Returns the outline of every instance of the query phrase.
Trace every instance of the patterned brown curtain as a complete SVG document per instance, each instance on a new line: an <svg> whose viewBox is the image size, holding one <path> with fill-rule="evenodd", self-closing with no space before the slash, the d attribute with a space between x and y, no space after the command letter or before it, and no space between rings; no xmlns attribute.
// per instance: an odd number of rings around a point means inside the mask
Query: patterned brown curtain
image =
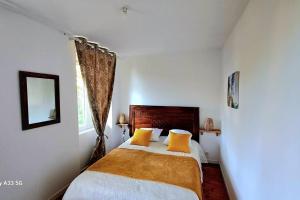
<svg viewBox="0 0 300 200"><path fill-rule="evenodd" d="M110 107L113 90L116 62L116 57L115 53L110 52L106 49L100 47L94 43L88 43L85 38L76 38L80 41L75 40L75 43L79 62L83 79L87 88L89 102L91 108L93 121L95 129L98 135L95 147L91 156L90 163L92 163L103 157L105 154L105 138L104 131L107 120Z"/></svg>

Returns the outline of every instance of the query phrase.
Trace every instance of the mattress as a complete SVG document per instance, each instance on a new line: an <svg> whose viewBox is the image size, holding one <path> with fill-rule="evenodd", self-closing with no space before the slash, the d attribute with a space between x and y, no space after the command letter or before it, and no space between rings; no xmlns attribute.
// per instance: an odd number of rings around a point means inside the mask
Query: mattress
<svg viewBox="0 0 300 200"><path fill-rule="evenodd" d="M99 172L98 171L86 170L81 174L71 183L64 196L63 200L74 199L84 199L123 200L136 200L134 199L157 200L162 199L169 200L178 199L195 200L199 199L196 193L186 188L171 184L149 180L138 179L130 177L117 175L116 174ZM128 149L139 150L158 154L178 156L190 157L196 160L199 166L201 172L201 162L207 162L203 151L198 142L192 141L191 149L191 153L173 152L166 150L166 145L162 144L165 137L161 137L159 142L151 142L149 147L130 145L130 139L118 147L121 149Z"/></svg>

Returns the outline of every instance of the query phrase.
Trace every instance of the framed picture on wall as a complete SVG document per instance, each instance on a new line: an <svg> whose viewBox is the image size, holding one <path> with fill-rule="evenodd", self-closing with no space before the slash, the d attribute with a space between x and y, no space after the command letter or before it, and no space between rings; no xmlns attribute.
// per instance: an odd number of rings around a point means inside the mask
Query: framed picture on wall
<svg viewBox="0 0 300 200"><path fill-rule="evenodd" d="M227 105L232 108L237 109L239 108L239 82L240 72L238 71L236 72L235 72L231 75L228 78L228 86L227 101Z"/></svg>

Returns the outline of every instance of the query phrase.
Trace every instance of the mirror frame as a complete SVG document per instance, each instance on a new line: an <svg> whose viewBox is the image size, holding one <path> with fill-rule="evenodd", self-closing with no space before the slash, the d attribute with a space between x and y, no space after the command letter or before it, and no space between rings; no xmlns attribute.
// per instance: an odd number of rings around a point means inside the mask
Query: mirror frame
<svg viewBox="0 0 300 200"><path fill-rule="evenodd" d="M55 75L38 73L23 71L19 71L19 79L20 93L21 113L22 126L22 130L26 130L36 128L53 124L60 123L61 119L60 118L60 102L59 81L59 76ZM54 80L55 92L55 99L56 119L52 120L29 124L28 107L28 101L27 82L27 77L38 78L48 79L52 79Z"/></svg>

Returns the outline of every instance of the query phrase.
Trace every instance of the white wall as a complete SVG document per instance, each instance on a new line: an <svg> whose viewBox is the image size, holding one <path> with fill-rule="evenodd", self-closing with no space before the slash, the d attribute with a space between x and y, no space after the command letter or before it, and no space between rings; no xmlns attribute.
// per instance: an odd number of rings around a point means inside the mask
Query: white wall
<svg viewBox="0 0 300 200"><path fill-rule="evenodd" d="M221 155L223 162L223 170L232 183L229 183L232 199L251 200L264 200L268 199L279 200L291 200L299 198L300 178L300 159L299 155L300 149L299 106L300 98L299 89L300 81L299 77L300 69L300 27L299 23L300 15L300 0L251 0L245 12L224 46L223 53L223 76L222 117ZM226 106L227 77L236 70L240 70L240 108L236 111Z"/></svg>
<svg viewBox="0 0 300 200"><path fill-rule="evenodd" d="M209 163L213 163L218 164L220 160L220 136L216 136L216 134L214 133L208 132L210 133L204 132L203 135L200 135L200 144L204 151L206 155L207 159Z"/></svg>
<svg viewBox="0 0 300 200"><path fill-rule="evenodd" d="M217 50L210 50L206 51L202 51L186 52L173 54L151 55L123 58L119 60L120 80L120 97L121 101L120 110L128 115L129 107L130 104L151 105L184 106L196 106L200 107L200 113L201 125L206 117L212 117L215 121L216 126L220 127L219 106L219 102L221 90L220 86L221 68L221 51Z"/></svg>
<svg viewBox="0 0 300 200"><path fill-rule="evenodd" d="M0 108L1 112L0 119L0 181L9 180L22 180L23 186L0 186L0 199L29 199L34 200L47 199L72 181L75 176L79 174L81 168L85 166L95 143L96 134L94 132L78 135L76 83L74 49L74 44L59 32L24 17L0 8L0 28L1 32L0 43L0 73L2 76L0 80ZM18 72L20 70L60 75L60 89L61 123L25 131L21 131L21 121ZM106 144L108 151L120 144L121 136L119 128L114 125L119 112L118 105L115 101L118 101L117 88L114 93L113 107L106 131L109 137ZM116 86L119 80L116 76Z"/></svg>
<svg viewBox="0 0 300 200"><path fill-rule="evenodd" d="M1 186L0 191L0 199L29 199L33 200L46 199L68 183L78 174L80 169L79 161L77 113L76 107L76 99L75 70L68 39L61 34L37 23L15 14L7 11L0 8L0 28L1 32L0 43L0 72L1 76L0 83L0 97L1 101L0 106L1 113L0 118L0 145L1 149L0 154L0 173L1 181L8 180L22 180L23 186ZM61 123L44 127L23 131L21 129L21 121L18 72L20 70L60 75L60 85Z"/></svg>

